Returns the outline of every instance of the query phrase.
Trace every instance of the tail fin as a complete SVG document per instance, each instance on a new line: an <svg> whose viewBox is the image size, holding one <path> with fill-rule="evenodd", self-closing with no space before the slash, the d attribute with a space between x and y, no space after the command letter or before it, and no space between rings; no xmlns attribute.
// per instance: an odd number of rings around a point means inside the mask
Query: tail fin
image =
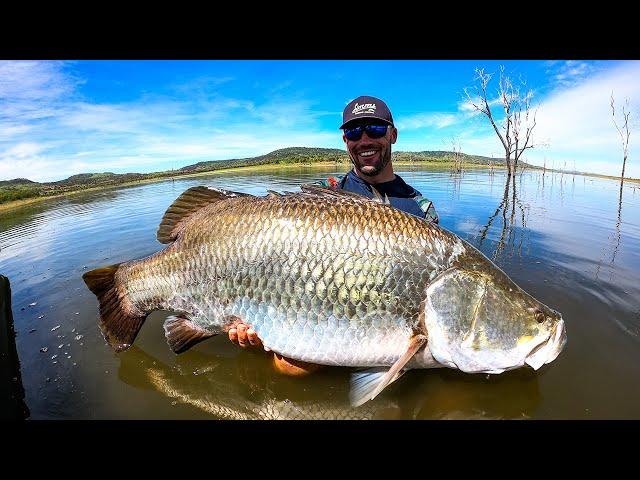
<svg viewBox="0 0 640 480"><path fill-rule="evenodd" d="M96 269L85 273L82 277L90 290L97 296L100 312L100 328L105 339L115 351L120 352L130 347L144 322L147 316L140 313L126 298L116 282L115 276L120 263L105 267Z"/></svg>

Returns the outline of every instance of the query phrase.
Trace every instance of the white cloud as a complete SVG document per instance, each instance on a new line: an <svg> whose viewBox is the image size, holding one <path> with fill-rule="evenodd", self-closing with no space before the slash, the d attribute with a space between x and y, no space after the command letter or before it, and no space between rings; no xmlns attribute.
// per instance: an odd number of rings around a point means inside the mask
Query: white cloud
<svg viewBox="0 0 640 480"><path fill-rule="evenodd" d="M50 181L62 179L81 172L112 171L120 173L127 171L145 172L179 167L200 161L247 157L264 154L279 148L301 145L341 144L339 135L321 132L316 127L319 117L336 113L314 110L312 102L301 100L286 101L276 98L261 104L249 100L224 97L214 90L217 86L232 81L233 77L198 77L192 82L169 86L169 90L183 95L174 97L164 96L157 93L145 93L137 100L124 103L91 103L82 98L75 88L82 82L68 75L63 62L0 62L0 164L0 179L27 177L36 181ZM287 88L290 84L283 82L276 89Z"/></svg>
<svg viewBox="0 0 640 480"><path fill-rule="evenodd" d="M619 135L613 124L610 103L610 98L612 91L619 108L627 97L630 102L631 118L640 114L640 84L637 80L640 76L640 62L632 61L600 73L582 82L570 89L563 89L547 98L540 106L538 113L535 134L537 139L548 139L550 144L546 152L537 153L533 149L528 157L539 165L543 156L556 159L556 163L566 161L572 164L575 160L578 170L606 174L616 174L622 162L621 143ZM629 143L630 151L630 159L627 165L627 174L636 178L640 177L640 164L637 160L640 153L640 142L634 142L633 130Z"/></svg>
<svg viewBox="0 0 640 480"><path fill-rule="evenodd" d="M63 73L64 62L58 62L24 61L0 61L0 97L3 101L20 100L27 100L50 101L64 97L72 93L81 80L75 78L67 73Z"/></svg>
<svg viewBox="0 0 640 480"><path fill-rule="evenodd" d="M408 130L432 127L440 129L459 123L464 118L458 114L442 112L430 112L401 117L396 122L397 128L403 131Z"/></svg>
<svg viewBox="0 0 640 480"><path fill-rule="evenodd" d="M338 130L326 131L317 128L322 116L331 115L340 120L341 112L318 111L314 102L294 96L293 100L272 96L265 102L222 96L217 86L233 81L232 77L200 77L193 82L170 86L168 90L182 95L170 96L148 93L133 101L114 103L91 103L77 92L83 81L69 74L69 62L29 62L0 62L0 179L25 177L38 181L58 180L80 172L103 171L150 171L179 167L200 161L256 156L280 148L303 145L344 148ZM550 147L530 150L524 160L540 165L547 159L547 164L575 166L578 170L609 174L619 172L622 156L619 136L611 121L610 96L613 90L619 109L626 98L630 99L632 127L627 175L640 178L639 142L636 135L640 120L640 62L608 63L595 67L585 62L556 62L548 63L549 74L558 88L539 105L534 141L549 140ZM465 153L501 157L502 146L486 119L461 100L450 111L425 112L396 118L400 134L395 150L431 150L450 149L452 135L456 137ZM291 84L285 80L275 89L288 89ZM500 99L492 98L492 107Z"/></svg>
<svg viewBox="0 0 640 480"><path fill-rule="evenodd" d="M584 61L568 60L570 61L558 62L548 65L550 67L547 71L550 75L553 82L563 87L575 86L597 70L593 64Z"/></svg>
<svg viewBox="0 0 640 480"><path fill-rule="evenodd" d="M640 141L634 141L640 121L640 66L640 61L631 61L618 64L609 64L606 70L602 64L597 68L584 62L571 61L567 62L557 62L549 72L558 87L538 104L533 140L539 147L527 151L522 160L542 166L546 159L547 166L553 162L557 168L562 168L566 162L567 168L572 169L575 161L576 169L585 172L613 175L619 175L622 163L622 150L620 137L612 122L610 98L612 90L616 100L616 107L620 114L623 102L628 98L631 112L630 120L631 134L629 145L629 155L625 175L640 179ZM488 156L504 156L503 148L485 116L477 116L467 124L459 137L463 152ZM470 110L463 100L458 105L458 110L464 112ZM562 82L558 82L558 75L564 75ZM548 142L548 146L539 145ZM534 103L539 99L533 97Z"/></svg>
<svg viewBox="0 0 640 480"><path fill-rule="evenodd" d="M32 143L19 143L9 148L1 154L1 158L26 158L38 155L41 152L45 149L45 146L43 145Z"/></svg>

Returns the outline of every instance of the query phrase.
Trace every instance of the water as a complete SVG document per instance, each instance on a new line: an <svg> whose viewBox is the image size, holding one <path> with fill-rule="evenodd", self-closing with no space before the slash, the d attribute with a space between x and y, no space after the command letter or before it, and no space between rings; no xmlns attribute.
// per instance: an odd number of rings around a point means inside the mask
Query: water
<svg viewBox="0 0 640 480"><path fill-rule="evenodd" d="M640 419L640 189L627 181L620 196L619 183L603 179L526 171L507 188L504 173L481 170L453 176L447 171L401 167L396 171L435 203L442 225L478 247L517 283L539 300L563 313L569 342L557 360L537 371L522 369L495 375L472 375L448 369L411 371L375 399L356 410L348 407L348 368L327 368L306 378L288 378L275 373L266 354L233 346L224 336L215 337L176 357L165 342L162 324L168 313L158 311L149 316L131 349L117 355L105 343L97 326L97 302L80 277L89 269L146 256L164 247L156 241L156 229L165 210L186 188L202 184L264 196L267 189L296 191L299 184L341 174L329 168L294 167L257 172L218 174L76 195L67 198L51 200L0 214L0 273L10 278L17 346L26 401L33 419L330 418L395 418Z"/></svg>

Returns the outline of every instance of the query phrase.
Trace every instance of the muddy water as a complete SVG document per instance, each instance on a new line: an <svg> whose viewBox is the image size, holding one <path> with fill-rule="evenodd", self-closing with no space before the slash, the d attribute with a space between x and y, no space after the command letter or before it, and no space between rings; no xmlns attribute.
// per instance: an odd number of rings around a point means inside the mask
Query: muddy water
<svg viewBox="0 0 640 480"><path fill-rule="evenodd" d="M453 177L448 171L400 168L403 178L435 202L443 226L475 245L534 297L563 313L569 341L559 359L537 371L522 369L498 375L471 375L448 369L411 371L374 400L355 410L347 404L349 369L328 368L302 380L277 375L262 352L240 350L220 335L176 357L165 342L162 324L168 313L156 312L147 319L132 349L116 355L105 343L97 326L97 301L80 278L86 270L145 256L163 248L156 240L156 229L165 210L179 194L191 186L206 185L260 195L270 190L297 190L299 184L341 174L330 169L291 168L249 173L229 173L122 188L49 201L0 214L0 273L10 278L16 338L26 402L34 419L336 418L395 418L640 419L640 188L626 182L621 195L619 184L611 180L528 171L507 186L502 172L474 171Z"/></svg>

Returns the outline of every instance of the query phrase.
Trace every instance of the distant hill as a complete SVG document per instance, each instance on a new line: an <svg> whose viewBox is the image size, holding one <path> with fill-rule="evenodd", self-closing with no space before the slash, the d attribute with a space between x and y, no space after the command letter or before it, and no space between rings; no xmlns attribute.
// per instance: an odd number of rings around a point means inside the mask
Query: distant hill
<svg viewBox="0 0 640 480"><path fill-rule="evenodd" d="M337 149L321 148L290 147L277 150L264 155L246 158L200 162L174 170L149 173L132 173L118 174L110 172L77 174L63 180L40 183L23 178L4 181L0 181L0 203L26 198L52 195L102 186L113 186L143 180L167 178L188 174L214 171L224 169L262 165L308 164L330 162L349 164L350 160L345 150ZM454 153L446 151L425 151L421 152L393 152L392 157L393 161L406 162L452 162ZM504 160L463 154L465 163L484 164L503 164Z"/></svg>
<svg viewBox="0 0 640 480"><path fill-rule="evenodd" d="M398 161L402 162L413 161L434 161L451 162L453 159L454 153L449 151L433 151L411 152L405 152L401 151L392 153L392 161ZM470 155L462 153L461 155L463 158L465 163L469 163L487 165L504 165L504 158L494 158L475 155ZM518 163L530 166L522 161Z"/></svg>
<svg viewBox="0 0 640 480"><path fill-rule="evenodd" d="M18 178L16 179L10 180L0 181L0 187L11 186L28 185L32 184L35 185L38 183L24 178Z"/></svg>
<svg viewBox="0 0 640 480"><path fill-rule="evenodd" d="M252 166L270 164L314 163L324 161L348 161L348 156L345 150L321 148L290 147L288 148L280 149L261 156L247 158L200 162L196 164L183 167L179 169L183 173L191 173L247 166Z"/></svg>

